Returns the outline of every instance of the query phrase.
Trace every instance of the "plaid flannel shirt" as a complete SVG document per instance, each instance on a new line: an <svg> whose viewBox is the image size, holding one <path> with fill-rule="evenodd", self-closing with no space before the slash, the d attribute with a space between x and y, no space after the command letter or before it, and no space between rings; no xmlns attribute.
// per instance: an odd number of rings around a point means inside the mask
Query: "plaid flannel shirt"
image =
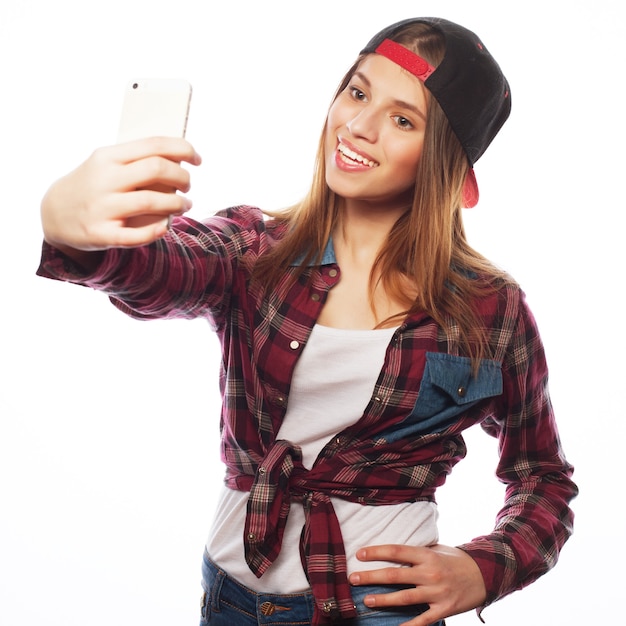
<svg viewBox="0 0 626 626"><path fill-rule="evenodd" d="M477 423L499 440L498 478L506 485L506 498L492 531L461 546L478 563L488 592L487 604L535 580L553 566L572 529L573 515L568 503L578 491L571 479L573 468L564 458L548 394L546 361L536 325L519 288L507 286L477 304L494 356L482 362L477 376L472 376L469 359L461 354L454 325L446 332L424 313L407 318L393 335L371 398L361 418L329 441L309 471L302 464L300 450L288 441L275 439L286 410L293 371L330 290L342 276L330 241L320 265L308 266L294 283L289 280L295 268L289 268L275 289L267 294L250 276L256 260L274 246L284 231L254 207L234 207L202 222L178 217L165 237L148 247L108 250L97 270L88 276L62 254L45 243L38 275L78 283L105 291L120 310L138 319L207 317L219 336L223 353L220 385L223 401L221 418L222 454L229 488L250 491L244 540L247 563L259 577L277 557L290 506L304 506L306 522L300 546L302 559L316 602L314 621L318 624L354 615L342 538L330 495L370 506L431 499L452 468L466 454L462 431Z"/></svg>

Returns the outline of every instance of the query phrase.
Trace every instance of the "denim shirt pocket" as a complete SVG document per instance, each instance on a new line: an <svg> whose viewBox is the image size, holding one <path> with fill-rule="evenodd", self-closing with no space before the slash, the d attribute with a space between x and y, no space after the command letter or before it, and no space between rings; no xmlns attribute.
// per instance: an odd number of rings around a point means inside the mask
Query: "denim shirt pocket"
<svg viewBox="0 0 626 626"><path fill-rule="evenodd" d="M386 441L395 441L403 437L441 432L455 422L458 416L482 400L502 394L503 389L501 363L495 360L481 359L477 374L473 376L471 358L429 351L426 355L426 363L417 399L412 411L401 423L396 425L393 434L385 436Z"/></svg>

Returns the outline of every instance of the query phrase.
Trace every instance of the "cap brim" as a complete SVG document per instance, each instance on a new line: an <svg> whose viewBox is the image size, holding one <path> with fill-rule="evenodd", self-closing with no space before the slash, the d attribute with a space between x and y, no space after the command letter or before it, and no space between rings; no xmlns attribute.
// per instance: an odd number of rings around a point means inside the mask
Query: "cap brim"
<svg viewBox="0 0 626 626"><path fill-rule="evenodd" d="M468 172L465 181L463 189L463 206L466 208L472 208L477 205L479 198L479 191L474 171L472 167Z"/></svg>

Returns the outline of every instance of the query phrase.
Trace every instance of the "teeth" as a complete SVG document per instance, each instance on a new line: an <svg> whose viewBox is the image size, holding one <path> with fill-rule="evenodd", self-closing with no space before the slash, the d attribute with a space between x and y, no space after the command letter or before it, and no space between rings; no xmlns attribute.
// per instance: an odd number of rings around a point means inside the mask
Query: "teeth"
<svg viewBox="0 0 626 626"><path fill-rule="evenodd" d="M378 166L378 162L372 161L353 151L348 148L343 144L339 143L338 147L338 151L343 155L353 161L356 161L371 168Z"/></svg>

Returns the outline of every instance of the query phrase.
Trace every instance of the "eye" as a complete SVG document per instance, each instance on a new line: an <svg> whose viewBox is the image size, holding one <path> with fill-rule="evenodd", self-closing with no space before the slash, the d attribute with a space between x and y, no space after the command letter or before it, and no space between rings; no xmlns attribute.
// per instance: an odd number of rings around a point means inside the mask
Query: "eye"
<svg viewBox="0 0 626 626"><path fill-rule="evenodd" d="M358 101L362 101L366 100L366 96L364 92L357 87L355 86L349 86L348 89L351 95L354 99Z"/></svg>
<svg viewBox="0 0 626 626"><path fill-rule="evenodd" d="M398 127L402 130L409 130L414 128L414 127L410 120L403 116L399 115L395 115L392 119L393 119Z"/></svg>

